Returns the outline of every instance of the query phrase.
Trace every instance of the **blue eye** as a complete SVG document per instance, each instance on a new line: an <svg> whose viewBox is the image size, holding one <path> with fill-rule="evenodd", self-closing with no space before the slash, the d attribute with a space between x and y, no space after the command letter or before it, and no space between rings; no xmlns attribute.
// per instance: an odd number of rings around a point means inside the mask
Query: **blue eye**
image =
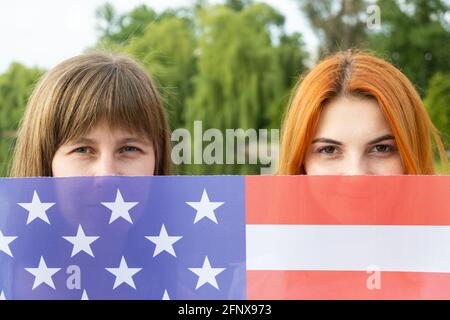
<svg viewBox="0 0 450 320"><path fill-rule="evenodd" d="M80 148L76 148L74 151L74 152L79 153L88 153L89 149L88 147L78 147Z"/></svg>

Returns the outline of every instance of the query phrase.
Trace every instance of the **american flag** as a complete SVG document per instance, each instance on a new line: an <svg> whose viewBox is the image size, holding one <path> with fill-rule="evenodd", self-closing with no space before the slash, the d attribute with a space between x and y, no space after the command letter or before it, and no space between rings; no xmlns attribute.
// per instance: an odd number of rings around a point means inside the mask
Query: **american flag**
<svg viewBox="0 0 450 320"><path fill-rule="evenodd" d="M0 292L3 299L242 299L246 297L245 282L245 177L91 177L0 179Z"/></svg>
<svg viewBox="0 0 450 320"><path fill-rule="evenodd" d="M0 179L0 298L7 299L409 299L450 298L450 176L173 176L169 177L92 177Z"/></svg>

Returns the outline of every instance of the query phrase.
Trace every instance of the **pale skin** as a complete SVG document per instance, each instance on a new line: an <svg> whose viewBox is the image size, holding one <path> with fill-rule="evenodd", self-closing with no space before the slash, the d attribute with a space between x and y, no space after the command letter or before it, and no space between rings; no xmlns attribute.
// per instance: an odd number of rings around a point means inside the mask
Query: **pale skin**
<svg viewBox="0 0 450 320"><path fill-rule="evenodd" d="M311 175L396 175L405 174L401 158L392 131L379 106L374 99L366 99L354 97L337 97L324 106L317 128L306 154L304 164L306 174Z"/></svg>
<svg viewBox="0 0 450 320"><path fill-rule="evenodd" d="M141 134L134 133L119 129L112 130L106 123L100 123L85 135L61 145L57 150L52 161L52 169L54 177L81 176L133 176L154 175L155 167L155 154L153 145L149 139Z"/></svg>

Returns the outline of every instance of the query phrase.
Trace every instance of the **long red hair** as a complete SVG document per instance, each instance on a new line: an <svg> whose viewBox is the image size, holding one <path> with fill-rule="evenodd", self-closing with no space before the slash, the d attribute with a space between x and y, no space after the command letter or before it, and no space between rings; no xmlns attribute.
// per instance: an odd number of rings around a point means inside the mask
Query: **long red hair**
<svg viewBox="0 0 450 320"><path fill-rule="evenodd" d="M279 168L278 173L286 175L291 174L305 174L303 163L306 151L315 131L320 115L322 107L331 99L341 96L354 96L369 97L375 99L383 112L390 126L396 141L406 174L434 174L433 139L439 152L442 161L446 166L447 162L446 153L438 132L432 123L415 88L411 83L399 70L389 63L366 53L349 51L336 53L325 59L310 71L298 84L292 96L283 124Z"/></svg>

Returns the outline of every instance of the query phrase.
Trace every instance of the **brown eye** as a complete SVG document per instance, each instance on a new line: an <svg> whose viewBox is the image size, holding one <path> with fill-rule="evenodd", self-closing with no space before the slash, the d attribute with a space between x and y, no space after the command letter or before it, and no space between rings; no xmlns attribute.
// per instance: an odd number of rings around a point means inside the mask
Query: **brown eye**
<svg viewBox="0 0 450 320"><path fill-rule="evenodd" d="M333 154L336 149L334 146L326 146L321 148L317 151L320 153L331 154Z"/></svg>
<svg viewBox="0 0 450 320"><path fill-rule="evenodd" d="M377 151L376 152L382 153L386 153L392 151L393 151L393 147L389 145L385 144L379 144L381 145L377 145L373 148Z"/></svg>

